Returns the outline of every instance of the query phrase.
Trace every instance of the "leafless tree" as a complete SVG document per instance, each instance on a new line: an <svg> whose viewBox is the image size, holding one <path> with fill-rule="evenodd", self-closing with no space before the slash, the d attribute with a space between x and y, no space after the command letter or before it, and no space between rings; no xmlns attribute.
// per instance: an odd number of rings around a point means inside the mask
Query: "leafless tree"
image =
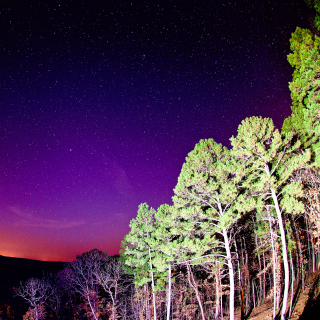
<svg viewBox="0 0 320 320"><path fill-rule="evenodd" d="M15 294L21 297L27 301L30 305L33 310L32 315L33 313L34 320L38 320L42 319L46 315L42 311L46 300L51 296L50 284L44 279L31 278L24 282L20 282L20 286L15 290Z"/></svg>
<svg viewBox="0 0 320 320"><path fill-rule="evenodd" d="M122 268L123 264L118 258L114 257L103 257L103 259L98 260L94 274L97 282L110 297L112 302L112 320L118 319L117 318L118 298L121 293L126 291L129 284Z"/></svg>
<svg viewBox="0 0 320 320"><path fill-rule="evenodd" d="M94 320L98 320L100 313L100 307L98 289L98 285L94 274L99 265L99 259L101 259L101 252L95 249L81 255L76 258L78 259L68 264L63 271L63 275L64 279L68 286L73 292L78 294L82 299L84 299L89 309L89 313Z"/></svg>

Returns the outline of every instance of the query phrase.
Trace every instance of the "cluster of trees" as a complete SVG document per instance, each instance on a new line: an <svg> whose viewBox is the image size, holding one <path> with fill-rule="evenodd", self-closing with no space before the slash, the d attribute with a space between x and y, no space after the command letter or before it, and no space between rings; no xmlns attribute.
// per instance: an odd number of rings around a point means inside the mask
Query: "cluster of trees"
<svg viewBox="0 0 320 320"><path fill-rule="evenodd" d="M281 132L276 128L271 119L258 117L246 118L239 126L237 135L230 139L232 148L229 150L211 139L201 140L187 156L174 190L173 205L162 204L156 211L145 203L139 206L137 217L130 222L130 231L123 241L121 258L110 257L95 249L80 256L56 276L55 281L30 279L16 290L16 294L27 300L31 306L25 318L40 319L45 316L46 309L59 318L67 317L101 319L217 319L226 316L234 320L235 307L240 306L242 318L255 307L268 299L273 301L273 319L278 313L283 320L291 314L295 283L303 288L307 273L316 270L320 261L320 203L319 199L320 183L319 171L320 163L320 40L318 36L320 23L320 7L317 1L305 0L316 13L311 30L297 28L290 39L292 52L287 59L295 69L290 87L292 100L292 115L285 120Z"/></svg>
<svg viewBox="0 0 320 320"><path fill-rule="evenodd" d="M124 240L122 253L127 270L132 276L136 287L150 294L144 304L153 306L145 309L143 319L190 319L195 318L204 319L223 318L223 313L233 320L236 306L240 306L243 318L254 307L260 304L268 298L273 300L273 319L278 313L281 319L285 319L291 314L295 282L303 287L307 271L315 271L320 261L319 239L320 229L320 204L319 200L320 182L319 171L320 163L320 42L318 26L320 8L317 1L307 1L309 6L316 10L315 19L312 30L297 28L290 41L292 52L287 59L295 69L290 87L292 100L292 115L285 120L281 132L275 127L271 119L258 117L245 118L239 126L237 136L230 138L232 148L230 150L210 139L200 141L186 159L174 190L173 205L162 205L156 211L145 204L140 205L137 216L130 224L131 230Z"/></svg>
<svg viewBox="0 0 320 320"><path fill-rule="evenodd" d="M23 298L30 306L28 312L24 315L24 319L37 320L43 319L47 317L53 317L57 319L82 319L84 318L96 320L102 318L115 320L116 319L127 319L128 303L131 298L130 289L132 282L127 274L124 273L123 266L123 262L116 256L110 257L104 252L95 249L76 257L78 258L74 261L66 264L63 270L56 275L45 276L41 279L35 278L31 278L24 282L21 282L19 287L15 289L15 295Z"/></svg>

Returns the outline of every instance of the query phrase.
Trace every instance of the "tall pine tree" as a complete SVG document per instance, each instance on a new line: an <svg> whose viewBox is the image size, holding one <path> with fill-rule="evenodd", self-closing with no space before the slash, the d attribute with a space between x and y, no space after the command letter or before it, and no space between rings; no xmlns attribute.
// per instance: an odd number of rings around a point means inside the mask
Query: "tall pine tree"
<svg viewBox="0 0 320 320"><path fill-rule="evenodd" d="M152 258L153 252L150 246L150 239L153 235L154 231L154 218L155 210L149 207L146 202L139 206L136 219L131 220L129 234L125 236L122 246L123 250L122 255L125 259L125 265L129 267L126 272L134 274L134 283L138 286L145 285L151 281L152 289L153 301L154 319L156 320L157 318L155 295L155 288L154 273L155 271L152 264Z"/></svg>
<svg viewBox="0 0 320 320"><path fill-rule="evenodd" d="M242 186L250 191L256 200L257 208L264 206L272 207L276 212L278 224L281 236L282 250L284 269L285 274L284 279L285 280L283 298L283 305L281 315L281 319L285 319L289 285L289 269L286 238L283 215L287 213L298 213L303 212L305 206L298 200L302 195L302 186L300 182L293 183L291 180L293 173L300 168L306 167L310 157L310 152L302 152L300 148L301 144L294 134L290 132L284 136L275 128L271 119L258 117L244 119L238 128L238 136L231 138L232 149L231 152L238 162L238 172L244 178Z"/></svg>
<svg viewBox="0 0 320 320"><path fill-rule="evenodd" d="M230 284L230 298L229 303L230 315L230 319L234 320L234 296L235 292L234 275L234 271L231 248L233 226L244 211L251 209L237 206L237 200L245 195L237 186L237 178L234 172L234 162L227 148L226 148L210 139L207 140L201 140L189 154L182 168L181 174L178 179L178 183L174 190L175 196L173 197L174 205L182 210L194 212L194 218L196 218L199 224L199 228L204 228L206 235L209 225L211 230L211 238L207 235L202 241L209 241L206 245L211 244L214 249L214 244L218 247L223 247L225 252L223 256L227 264ZM220 251L215 254L221 255Z"/></svg>

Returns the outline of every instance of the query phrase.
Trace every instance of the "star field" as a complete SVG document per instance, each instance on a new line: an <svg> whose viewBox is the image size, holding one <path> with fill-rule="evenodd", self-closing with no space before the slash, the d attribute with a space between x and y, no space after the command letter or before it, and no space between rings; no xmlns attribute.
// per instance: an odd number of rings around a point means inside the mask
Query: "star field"
<svg viewBox="0 0 320 320"><path fill-rule="evenodd" d="M296 26L308 27L306 7L302 0L284 4L277 1L240 1L215 3L211 1L74 1L1 1L0 9L0 254L11 256L48 260L70 261L78 254L96 248L115 254L119 252L120 242L129 229L129 221L135 217L139 203L146 202L155 208L164 203L171 203L172 191L177 181L184 159L200 139L211 138L229 147L229 138L234 135L241 120L251 115L271 117L279 129L290 112L290 95L288 87L292 72L286 57L290 50L289 39Z"/></svg>

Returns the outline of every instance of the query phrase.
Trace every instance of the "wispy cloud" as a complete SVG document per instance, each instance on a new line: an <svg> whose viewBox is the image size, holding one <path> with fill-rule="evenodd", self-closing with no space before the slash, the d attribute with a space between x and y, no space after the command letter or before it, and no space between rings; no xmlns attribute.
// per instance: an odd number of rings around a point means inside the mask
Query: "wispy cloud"
<svg viewBox="0 0 320 320"><path fill-rule="evenodd" d="M118 193L128 196L132 195L133 189L130 183L125 170L118 164L114 161L110 160L107 160L105 164L106 164L106 169L109 180L112 184L112 185Z"/></svg>
<svg viewBox="0 0 320 320"><path fill-rule="evenodd" d="M69 228L81 225L82 225L86 222L84 220L70 221L63 220L61 221L36 217L33 215L29 213L23 211L13 206L9 206L9 210L15 214L20 218L20 220L15 222L15 226L19 226L38 227L54 229L62 229Z"/></svg>

